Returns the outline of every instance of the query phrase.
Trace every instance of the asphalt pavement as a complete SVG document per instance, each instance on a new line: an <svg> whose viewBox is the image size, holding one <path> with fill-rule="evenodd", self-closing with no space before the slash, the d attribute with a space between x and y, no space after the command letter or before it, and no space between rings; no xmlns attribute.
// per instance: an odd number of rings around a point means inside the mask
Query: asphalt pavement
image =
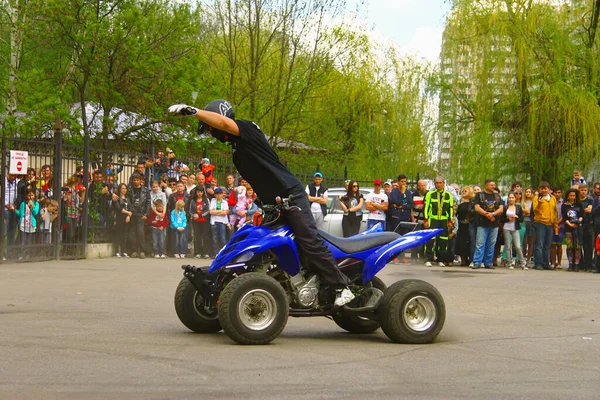
<svg viewBox="0 0 600 400"><path fill-rule="evenodd" d="M517 399L600 399L600 274L505 269L475 270L460 267L430 268L413 264L388 265L379 275L388 285L403 278L423 279L436 286L445 299L447 310L446 324L435 343L426 345L403 345L390 342L381 330L369 335L348 334L326 318L290 318L281 336L267 346L240 346L223 334L193 334L178 321L173 304L174 291L182 276L182 261L206 266L207 260L110 259L0 265L0 399L204 399L211 398L276 399L403 398L426 399L504 398Z"/></svg>

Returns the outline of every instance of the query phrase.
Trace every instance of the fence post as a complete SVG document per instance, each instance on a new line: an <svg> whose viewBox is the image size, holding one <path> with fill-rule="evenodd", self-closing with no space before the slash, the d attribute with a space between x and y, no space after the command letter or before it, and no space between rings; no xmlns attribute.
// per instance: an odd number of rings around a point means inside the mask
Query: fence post
<svg viewBox="0 0 600 400"><path fill-rule="evenodd" d="M2 179L1 192L1 198L0 203L2 206L2 211L0 214L0 247L2 254L2 259L3 261L6 253L5 250L5 217L4 219L6 207L5 200L5 196L6 169L6 146L5 127L3 122L2 131L2 140L1 149L2 153L1 158L1 175Z"/></svg>
<svg viewBox="0 0 600 400"><path fill-rule="evenodd" d="M88 240L89 220L89 198L91 194L88 193L89 189L89 182L88 178L89 170L89 152L90 138L88 133L86 129L84 136L84 170L83 185L86 190L85 199L83 204L82 221L83 239L82 237L83 250L84 256L85 254Z"/></svg>
<svg viewBox="0 0 600 400"><path fill-rule="evenodd" d="M58 220L57 228L55 233L54 248L56 261L60 259L62 239L63 217L62 207L60 206L62 199L62 190L61 192L62 184L62 125L61 120L57 118L54 129L54 137L55 141L54 158L53 189L53 196L59 203L57 220Z"/></svg>
<svg viewBox="0 0 600 400"><path fill-rule="evenodd" d="M158 176L156 176L156 166L155 162L156 158L154 142L154 140L151 140L150 145L149 153L152 160L151 179L149 180L153 181L155 180L159 181ZM151 189L151 181L150 183L146 182L146 186L148 186L148 183Z"/></svg>

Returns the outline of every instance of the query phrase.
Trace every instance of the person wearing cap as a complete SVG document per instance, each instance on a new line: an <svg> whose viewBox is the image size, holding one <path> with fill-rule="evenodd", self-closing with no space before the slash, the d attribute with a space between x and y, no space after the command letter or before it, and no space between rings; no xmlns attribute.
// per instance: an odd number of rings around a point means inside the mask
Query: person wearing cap
<svg viewBox="0 0 600 400"><path fill-rule="evenodd" d="M373 183L374 185L374 191L366 195L366 209L369 211L367 223L367 229L370 229L377 224L381 224L384 231L386 227L386 212L388 208L388 197L382 190L382 181L379 179L375 179Z"/></svg>
<svg viewBox="0 0 600 400"><path fill-rule="evenodd" d="M208 133L220 141L231 145L233 153L233 162L239 172L251 185L264 204L275 204L277 197L292 198L291 204L296 206L286 211L283 216L286 223L294 233L294 239L305 266L318 272L322 285L335 290L334 306L339 307L351 302L355 296L348 287L348 279L340 270L331 252L320 237L310 207L307 195L302 184L282 163L258 125L251 121L237 120L232 106L226 100L213 100L202 110L183 104L177 104L169 107L169 112L183 116L193 116L201 121L199 128L199 134Z"/></svg>
<svg viewBox="0 0 600 400"><path fill-rule="evenodd" d="M326 186L322 184L323 176L321 172L316 172L313 176L313 183L306 185L305 191L308 196L308 200L311 206L311 211L317 228L319 228L323 225L327 210L328 190Z"/></svg>
<svg viewBox="0 0 600 400"><path fill-rule="evenodd" d="M205 177L205 181L208 183L212 183L213 177L213 172L215 168L216 167L212 164L211 164L209 159L207 158L203 158L202 161L200 168L201 166L201 171L202 173Z"/></svg>
<svg viewBox="0 0 600 400"><path fill-rule="evenodd" d="M439 176L434 179L435 190L428 192L425 197L425 203L424 210L425 218L424 227L433 229L438 228L443 229L443 232L430 241L425 246L425 253L426 261L425 266L431 267L434 259L434 252L439 266L444 266L448 263L454 261L450 259L448 245L450 231L454 217L454 199L451 193L447 191L445 181L443 177Z"/></svg>

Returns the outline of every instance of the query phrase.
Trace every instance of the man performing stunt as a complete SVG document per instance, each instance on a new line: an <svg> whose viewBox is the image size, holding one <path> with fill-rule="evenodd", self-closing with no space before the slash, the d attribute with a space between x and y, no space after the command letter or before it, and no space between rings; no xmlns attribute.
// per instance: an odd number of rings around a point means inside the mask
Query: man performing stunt
<svg viewBox="0 0 600 400"><path fill-rule="evenodd" d="M343 306L353 299L354 295L348 287L347 277L340 271L331 253L319 236L304 187L298 179L282 164L274 150L268 143L264 134L256 124L250 121L234 119L234 110L228 102L223 100L213 100L202 110L183 104L179 104L169 107L169 112L183 116L194 116L202 122L199 131L203 133L207 132L220 141L230 143L233 153L233 162L239 172L250 184L265 204L274 204L277 196L285 198L293 196L291 203L301 210L290 209L284 216L287 224L295 234L295 240L302 259L318 271L323 285L327 285L336 290L335 306Z"/></svg>

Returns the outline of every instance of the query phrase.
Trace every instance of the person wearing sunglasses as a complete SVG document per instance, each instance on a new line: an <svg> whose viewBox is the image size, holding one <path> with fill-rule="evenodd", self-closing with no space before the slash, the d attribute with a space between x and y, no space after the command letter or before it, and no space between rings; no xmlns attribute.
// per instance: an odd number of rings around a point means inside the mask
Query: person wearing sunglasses
<svg viewBox="0 0 600 400"><path fill-rule="evenodd" d="M343 237L349 237L358 234L360 229L360 225L362 220L362 209L365 201L363 196L360 192L360 188L358 182L354 180L351 180L348 185L346 194L339 197L340 206L344 213L342 220L342 225Z"/></svg>

